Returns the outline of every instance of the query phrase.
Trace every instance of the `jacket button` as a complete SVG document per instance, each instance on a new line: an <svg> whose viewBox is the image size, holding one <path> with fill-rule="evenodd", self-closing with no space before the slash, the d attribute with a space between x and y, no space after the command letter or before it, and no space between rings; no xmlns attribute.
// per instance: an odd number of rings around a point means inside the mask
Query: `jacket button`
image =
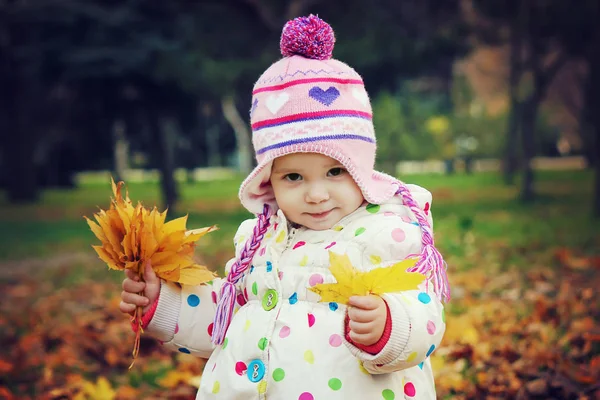
<svg viewBox="0 0 600 400"><path fill-rule="evenodd" d="M265 367L263 362L257 359L252 361L248 364L247 373L248 379L252 382L259 382L264 377L265 373Z"/></svg>
<svg viewBox="0 0 600 400"><path fill-rule="evenodd" d="M273 309L276 305L278 301L278 295L277 291L273 289L268 289L265 293L262 300L262 305L264 309L264 310L269 311Z"/></svg>

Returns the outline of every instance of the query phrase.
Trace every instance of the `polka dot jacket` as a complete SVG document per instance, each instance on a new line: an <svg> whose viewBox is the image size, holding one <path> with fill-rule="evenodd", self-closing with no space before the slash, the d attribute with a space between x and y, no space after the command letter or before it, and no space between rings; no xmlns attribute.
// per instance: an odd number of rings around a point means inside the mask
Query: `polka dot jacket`
<svg viewBox="0 0 600 400"><path fill-rule="evenodd" d="M328 269L329 251L348 254L355 268L365 270L392 265L412 254L419 254L421 247L420 228L412 212L396 197L385 205L364 205L327 231L312 231L305 228L291 228L281 211L274 215L264 240L255 255L250 269L238 285L235 313L223 344L215 347L210 340L217 298L222 280L218 278L209 285L180 287L170 283L163 283L156 311L147 330L169 347L177 351L208 359L201 381L197 399L347 400L352 399L436 399L435 388L429 357L439 344L445 330L443 306L434 293L431 285L423 284L419 289L383 295L390 311L391 335L382 350L374 355L361 350L345 339L344 333L346 308L343 304L319 302L319 296L307 289L315 284L336 282ZM415 185L407 185L416 201L430 219L431 193ZM256 220L249 220L242 223L235 236L237 256L251 232Z"/></svg>

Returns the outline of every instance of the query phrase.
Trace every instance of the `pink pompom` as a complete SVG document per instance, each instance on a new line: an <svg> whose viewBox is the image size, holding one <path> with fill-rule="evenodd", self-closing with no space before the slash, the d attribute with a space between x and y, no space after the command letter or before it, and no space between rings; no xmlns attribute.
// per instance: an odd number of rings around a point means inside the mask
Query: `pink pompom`
<svg viewBox="0 0 600 400"><path fill-rule="evenodd" d="M280 47L281 53L285 58L294 55L299 55L308 58L322 60L331 59L335 40L334 32L330 25L316 16L311 14L307 17L299 17L289 21L285 25L283 29L280 41Z"/></svg>

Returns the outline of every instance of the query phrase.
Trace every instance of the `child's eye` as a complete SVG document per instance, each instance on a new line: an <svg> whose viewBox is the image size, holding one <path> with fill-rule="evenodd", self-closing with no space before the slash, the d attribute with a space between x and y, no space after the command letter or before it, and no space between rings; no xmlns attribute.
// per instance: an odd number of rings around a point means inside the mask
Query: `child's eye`
<svg viewBox="0 0 600 400"><path fill-rule="evenodd" d="M288 174L283 178L289 181L294 182L298 181L302 179L302 177L300 174L296 173L292 173Z"/></svg>
<svg viewBox="0 0 600 400"><path fill-rule="evenodd" d="M328 171L328 176L338 176L346 172L345 169L339 167L337 168L333 168Z"/></svg>

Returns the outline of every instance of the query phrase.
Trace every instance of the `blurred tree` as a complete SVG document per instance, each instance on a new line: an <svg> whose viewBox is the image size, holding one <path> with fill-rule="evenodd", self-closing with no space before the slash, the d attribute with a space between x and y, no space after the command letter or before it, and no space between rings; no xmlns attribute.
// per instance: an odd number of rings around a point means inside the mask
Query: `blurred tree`
<svg viewBox="0 0 600 400"><path fill-rule="evenodd" d="M505 181L512 183L517 159L516 152L519 133L521 140L523 176L520 193L521 200L530 201L534 198L533 183L534 176L531 161L536 151L536 136L538 113L542 101L545 97L548 88L557 73L569 58L567 54L557 41L560 36L559 21L570 16L564 14L563 0L472 0L473 10L472 21L478 40L484 43L501 46L508 45L510 49L510 63L508 85L510 104L505 150L504 165Z"/></svg>

